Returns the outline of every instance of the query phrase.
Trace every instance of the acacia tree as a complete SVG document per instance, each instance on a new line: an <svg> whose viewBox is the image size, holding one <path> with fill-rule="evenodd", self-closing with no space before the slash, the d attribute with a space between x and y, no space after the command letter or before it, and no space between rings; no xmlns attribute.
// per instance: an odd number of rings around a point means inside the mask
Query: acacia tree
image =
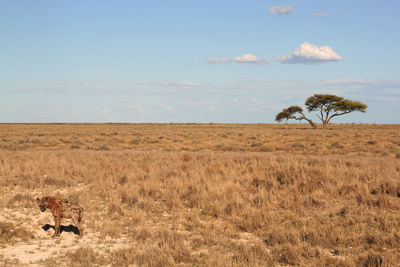
<svg viewBox="0 0 400 267"><path fill-rule="evenodd" d="M300 106L291 106L289 107L283 110L283 111L278 114L277 115L275 120L279 122L280 122L283 120L287 121L286 122L290 119L301 120L299 121L304 120L308 121L313 128L317 128L316 127L315 123L304 115L303 110Z"/></svg>
<svg viewBox="0 0 400 267"><path fill-rule="evenodd" d="M339 96L326 94L325 95L319 94L315 94L307 99L305 103L306 108L310 112L316 112L316 116L321 120L323 128L325 128L333 117L344 115L356 111L365 112L367 108L367 105L360 102L356 101L349 100ZM303 119L309 122L314 129L316 127L314 122L310 119L305 116L301 107L297 106L291 106L285 109L276 116L276 121L280 122L285 119L286 121L290 119L302 120Z"/></svg>

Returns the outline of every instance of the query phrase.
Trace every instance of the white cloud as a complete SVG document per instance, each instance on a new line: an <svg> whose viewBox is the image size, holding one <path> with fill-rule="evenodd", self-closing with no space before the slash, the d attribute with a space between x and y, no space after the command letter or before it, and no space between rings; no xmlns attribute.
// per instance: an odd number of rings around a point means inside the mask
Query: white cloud
<svg viewBox="0 0 400 267"><path fill-rule="evenodd" d="M314 13L313 16L327 16L327 14L323 12L319 12L321 13Z"/></svg>
<svg viewBox="0 0 400 267"><path fill-rule="evenodd" d="M281 15L285 15L290 14L295 12L294 8L291 6L287 4L285 4L281 6L273 6L269 7L269 12L270 14Z"/></svg>
<svg viewBox="0 0 400 267"><path fill-rule="evenodd" d="M295 49L292 55L287 55L281 56L278 60L279 62L287 64L316 64L342 60L342 58L328 46L323 46L319 47L315 45L311 44L307 42L303 42L299 47Z"/></svg>
<svg viewBox="0 0 400 267"><path fill-rule="evenodd" d="M241 64L268 64L270 60L266 59L261 59L256 56L252 54L243 54L243 55L233 58L211 58L206 62L215 64L222 63L228 63L233 62Z"/></svg>
<svg viewBox="0 0 400 267"><path fill-rule="evenodd" d="M250 54L245 54L234 58L234 62L238 63L249 64L267 64L270 62L266 59L260 59L254 55Z"/></svg>
<svg viewBox="0 0 400 267"><path fill-rule="evenodd" d="M201 84L191 81L182 82L178 81L168 81L166 82L162 82L159 84L166 86L174 87L191 88L199 86Z"/></svg>

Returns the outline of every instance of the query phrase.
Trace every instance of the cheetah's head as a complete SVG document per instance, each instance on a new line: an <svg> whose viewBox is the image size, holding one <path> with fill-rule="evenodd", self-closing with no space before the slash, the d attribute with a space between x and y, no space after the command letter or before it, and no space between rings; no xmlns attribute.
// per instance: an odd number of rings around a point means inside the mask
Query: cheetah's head
<svg viewBox="0 0 400 267"><path fill-rule="evenodd" d="M41 211L44 212L48 206L47 205L47 199L45 198L42 199L38 198L36 200L38 204Z"/></svg>

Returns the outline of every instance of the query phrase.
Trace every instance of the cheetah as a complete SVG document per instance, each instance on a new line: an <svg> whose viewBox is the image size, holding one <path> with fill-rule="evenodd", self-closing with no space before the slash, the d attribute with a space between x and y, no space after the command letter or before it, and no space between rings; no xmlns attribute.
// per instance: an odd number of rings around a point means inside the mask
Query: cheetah
<svg viewBox="0 0 400 267"><path fill-rule="evenodd" d="M52 238L56 237L60 235L60 231L61 221L64 218L71 218L76 227L78 228L80 237L84 236L83 235L83 228L81 222L83 215L83 208L76 203L68 201L68 200L55 197L48 196L41 199L37 198L36 200L38 204L41 211L44 212L47 208L50 209L54 217L55 223L55 232Z"/></svg>

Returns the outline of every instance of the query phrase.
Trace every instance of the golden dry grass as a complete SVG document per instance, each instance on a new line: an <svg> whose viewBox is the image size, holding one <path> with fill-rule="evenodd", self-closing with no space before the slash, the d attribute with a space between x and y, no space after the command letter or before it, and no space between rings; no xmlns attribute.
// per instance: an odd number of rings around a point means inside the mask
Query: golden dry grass
<svg viewBox="0 0 400 267"><path fill-rule="evenodd" d="M1 219L0 244L5 250L9 247L43 238L34 233L22 239L17 235L22 231L31 231L27 224L42 231L35 217L39 212L33 201L35 197L54 193L80 202L85 209L84 228L90 234L98 234L97 244L77 240L75 249L62 248L63 241L69 233L65 233L53 244L60 247L58 255L38 262L43 265L67 264L77 266L116 265L174 266L178 264L216 266L281 266L290 265L313 266L380 266L395 266L400 260L400 125L333 125L327 130L314 130L305 125L243 125L189 124L1 124L0 129L0 208L27 214L28 222L21 222L10 216ZM0 262L6 265L15 264L18 260L0 256ZM104 240L116 244L107 248Z"/></svg>

